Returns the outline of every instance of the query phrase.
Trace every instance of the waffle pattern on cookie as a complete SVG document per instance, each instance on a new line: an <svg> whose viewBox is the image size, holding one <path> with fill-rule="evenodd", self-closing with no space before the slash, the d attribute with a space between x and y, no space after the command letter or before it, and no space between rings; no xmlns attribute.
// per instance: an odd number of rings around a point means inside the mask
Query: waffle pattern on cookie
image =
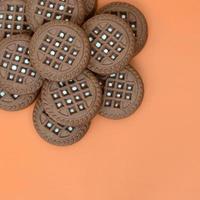
<svg viewBox="0 0 200 200"><path fill-rule="evenodd" d="M49 33L44 37L41 45L39 49L40 53L45 54L43 61L42 61L44 65L50 66L52 68L56 70L62 71L66 69L66 67L69 68L73 67L73 64L77 64L76 61L78 60L75 60L79 57L79 53L81 50L81 46L76 45L77 41L77 38L74 34L73 36L64 31L59 31L56 36ZM61 64L64 63L64 65Z"/></svg>
<svg viewBox="0 0 200 200"><path fill-rule="evenodd" d="M5 96L6 96L12 100L15 100L19 98L19 95L10 94L5 91L2 89L0 89L0 99L5 98Z"/></svg>
<svg viewBox="0 0 200 200"><path fill-rule="evenodd" d="M40 28L36 32L32 38L30 45L30 54L31 62L35 68L41 75L44 78L53 81L63 81L73 79L79 75L87 66L90 58L90 47L88 39L86 35L82 29L74 23L70 22L53 21L47 23Z"/></svg>
<svg viewBox="0 0 200 200"><path fill-rule="evenodd" d="M49 116L45 111L42 104L41 99L39 99L34 109L33 119L34 123L39 135L48 142L57 145L69 145L74 143L80 140L86 133L89 127L89 124L84 125L75 127L66 125L62 125L58 123L51 118Z"/></svg>
<svg viewBox="0 0 200 200"><path fill-rule="evenodd" d="M127 22L130 26L132 30L135 37L137 37L137 22L135 16L133 16L133 14L129 12L123 11L108 11L104 13L111 14L112 14L119 17Z"/></svg>
<svg viewBox="0 0 200 200"><path fill-rule="evenodd" d="M29 48L30 36L29 36L25 34L20 34L22 35L18 35L12 36L3 40L0 45L0 83L2 88L11 93L18 94L24 94L33 93L35 92L41 87L43 80L32 66L30 62L29 52Z"/></svg>
<svg viewBox="0 0 200 200"><path fill-rule="evenodd" d="M82 0L27 0L27 13L26 11L28 23L29 22L30 23L33 30L36 31L39 26L47 22L54 21L52 20L61 21L70 21L77 24L82 24L83 20L84 22L85 12L84 6Z"/></svg>
<svg viewBox="0 0 200 200"><path fill-rule="evenodd" d="M130 28L127 23L118 17L110 14L100 14L102 15L97 15L88 20L83 26L88 36L89 40L91 44L91 56L90 65L87 67L92 71L101 75L108 75L119 71L125 66L126 66L131 59L134 53L135 43L135 39Z"/></svg>
<svg viewBox="0 0 200 200"><path fill-rule="evenodd" d="M111 3L105 6L98 11L99 14L103 13L110 14L114 15L119 17L129 24L129 25L132 30L133 34L136 39L135 56L143 48L146 42L148 34L148 30L147 23L145 17L140 10L139 10L134 6L128 3L120 2L113 2L115 3Z"/></svg>
<svg viewBox="0 0 200 200"><path fill-rule="evenodd" d="M67 115L74 115L77 113L81 114L82 112L86 112L86 109L88 109L90 105L88 103L92 97L90 89L87 82L85 79L81 79L79 80L70 80L66 83L67 82L61 82L57 83L57 86L60 88L56 91L58 92L51 92L51 95L55 103L56 108L59 110L64 108L67 113Z"/></svg>
<svg viewBox="0 0 200 200"><path fill-rule="evenodd" d="M89 40L92 46L91 53L92 58L97 62L102 64L107 63L111 64L117 60L119 56L124 50L126 47L126 45L123 40L124 40L124 32L118 28L113 23L109 23L102 25L100 22L99 24L95 26L89 35Z"/></svg>
<svg viewBox="0 0 200 200"><path fill-rule="evenodd" d="M49 117L44 110L41 117L42 118L41 123L46 130L49 131L57 136L61 138L65 138L65 137L69 136L69 134L73 132L75 128L70 126L63 126L57 123L55 123L55 121L50 118Z"/></svg>
<svg viewBox="0 0 200 200"><path fill-rule="evenodd" d="M144 89L142 80L137 71L132 68L130 67L132 66L126 66L125 69L118 73L114 73L110 75L107 78L104 88L103 102L102 106L100 110L100 114L105 117L113 119L119 119L127 117L133 113L138 108L142 101L143 97Z"/></svg>
<svg viewBox="0 0 200 200"><path fill-rule="evenodd" d="M71 4L68 3L68 0L57 0L59 1L51 0L38 0L35 9L35 15L37 15L43 18L46 22L54 19L58 20L62 20L69 21L71 18L73 14L75 7L75 5Z"/></svg>
<svg viewBox="0 0 200 200"><path fill-rule="evenodd" d="M26 20L25 11L25 3L22 1L16 1L12 0L14 1L7 1L9 2L3 1L5 2L0 2L0 31L2 31L3 35L1 33L1 38L9 37L10 36L14 34L25 33L23 32L28 32L30 31L30 27L27 22Z"/></svg>
<svg viewBox="0 0 200 200"><path fill-rule="evenodd" d="M45 110L50 117L61 124L67 124L73 126L82 125L89 122L95 116L101 105L102 95L101 88L98 81L92 73L86 70L76 78L72 80L61 82L51 82L45 81L42 91L42 100Z"/></svg>
<svg viewBox="0 0 200 200"><path fill-rule="evenodd" d="M134 85L132 81L127 81L126 78L126 74L122 72L118 73L115 73L110 75L106 83L106 89L104 92L104 100L103 105L106 107L118 108L120 109L122 105L122 103L131 101L133 92Z"/></svg>
<svg viewBox="0 0 200 200"><path fill-rule="evenodd" d="M27 46L28 45L19 44L17 45L15 45L15 48L12 52L11 50L7 48L2 55L1 62L1 66L7 74L7 80L15 82L19 84L25 84L23 79L29 77L30 79L34 79L36 75L36 71L30 66L29 54L29 50Z"/></svg>
<svg viewBox="0 0 200 200"><path fill-rule="evenodd" d="M0 88L0 108L9 111L17 111L25 108L31 104L32 104L35 99L37 95L37 93L22 95L12 94Z"/></svg>

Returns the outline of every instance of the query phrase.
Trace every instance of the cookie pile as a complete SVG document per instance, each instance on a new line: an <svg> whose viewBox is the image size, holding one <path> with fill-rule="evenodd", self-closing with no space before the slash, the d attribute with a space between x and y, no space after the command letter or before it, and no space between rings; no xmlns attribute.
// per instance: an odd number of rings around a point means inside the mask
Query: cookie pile
<svg viewBox="0 0 200 200"><path fill-rule="evenodd" d="M91 121L98 113L106 118L115 119L121 119L130 116L138 108L142 101L144 91L142 79L136 70L129 64L132 58L140 52L146 43L147 37L147 24L144 16L137 8L130 4L117 2L111 3L96 11L96 0L4 0L0 2L0 108L9 111L17 111L25 108L33 103L37 99L33 114L33 119L34 125L39 135L49 143L57 145L67 145L72 144L80 140L86 133L90 126Z"/></svg>

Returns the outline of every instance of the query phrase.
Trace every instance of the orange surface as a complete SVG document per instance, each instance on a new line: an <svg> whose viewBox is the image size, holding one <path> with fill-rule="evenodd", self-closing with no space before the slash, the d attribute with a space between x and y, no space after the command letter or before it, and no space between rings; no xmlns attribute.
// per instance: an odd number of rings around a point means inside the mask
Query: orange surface
<svg viewBox="0 0 200 200"><path fill-rule="evenodd" d="M1 129L0 152L0 200L53 200L57 199L62 200L189 200L200 200L200 194L200 104L200 77L200 28L199 24L200 16L200 0L169 0L165 1L157 0L135 0L131 2L141 9L146 15L149 26L149 38L145 49L133 60L133 64L143 77L145 85L145 97L142 106L132 117L119 121L108 120L101 117L96 117L89 132L84 139L75 145L64 148L56 147L48 144L38 137L32 125L32 114L33 106L21 112L11 113L0 111ZM98 3L102 5L109 2L105 0Z"/></svg>

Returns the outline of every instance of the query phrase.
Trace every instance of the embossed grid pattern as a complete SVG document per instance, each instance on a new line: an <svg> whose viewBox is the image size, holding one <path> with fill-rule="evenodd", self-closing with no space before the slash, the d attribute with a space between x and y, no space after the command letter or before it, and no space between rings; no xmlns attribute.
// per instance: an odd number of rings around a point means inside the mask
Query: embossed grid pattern
<svg viewBox="0 0 200 200"><path fill-rule="evenodd" d="M111 74L106 83L104 94L104 100L103 105L106 107L110 107L120 109L123 101L131 101L132 97L133 88L134 86L133 82L127 81L126 78L126 73L113 73L115 74Z"/></svg>
<svg viewBox="0 0 200 200"><path fill-rule="evenodd" d="M29 49L26 47L22 45L16 45L16 49L14 51L6 50L4 52L2 56L1 63L1 67L4 68L7 73L7 79L11 81L13 81L17 83L23 84L24 78L28 76L31 78L35 78L36 74L36 71L31 67L30 66L29 53Z"/></svg>
<svg viewBox="0 0 200 200"><path fill-rule="evenodd" d="M62 63L64 63L70 67L72 67L73 64L81 49L79 49L81 48L76 46L76 37L69 34L65 32L61 31L57 34L57 36L56 37L48 33L44 38L42 43L40 47L40 52L45 53L45 58L44 56L43 64L49 66L54 69L59 70Z"/></svg>
<svg viewBox="0 0 200 200"><path fill-rule="evenodd" d="M71 133L75 130L75 128L70 126L64 126L54 122L46 113L46 112L41 113L45 116L46 120L42 122L40 121L43 126L49 131L61 138L63 137L63 139L66 135L67 134L63 135L61 132L61 130L65 130L66 132Z"/></svg>
<svg viewBox="0 0 200 200"><path fill-rule="evenodd" d="M22 33L25 32L30 31L30 27L27 22L26 20L25 13L25 5L23 4L7 4L7 10L1 10L0 13L0 30L4 30L4 37L8 37L14 34Z"/></svg>
<svg viewBox="0 0 200 200"><path fill-rule="evenodd" d="M132 14L128 12L118 11L108 11L105 13L110 14L112 14L119 17L125 21L129 24L132 30L135 37L137 37L137 23L135 19L134 21L132 16L131 16Z"/></svg>
<svg viewBox="0 0 200 200"><path fill-rule="evenodd" d="M56 106L58 110L64 108L69 115L73 115L77 113L79 113L86 110L88 107L87 102L87 98L90 98L92 95L87 83L84 79L80 80L71 80L66 83L64 82L59 82L58 84L59 88L58 92L52 92L51 94Z"/></svg>
<svg viewBox="0 0 200 200"><path fill-rule="evenodd" d="M104 59L108 59L112 62L113 62L117 59L121 52L123 52L126 46L121 42L123 35L122 31L117 29L113 25L107 24L104 28L97 26L93 29L89 35L89 40L92 45L91 51L91 55L94 59L100 63L103 62Z"/></svg>
<svg viewBox="0 0 200 200"><path fill-rule="evenodd" d="M8 96L15 100L19 98L19 95L11 94L10 94L5 91L1 89L0 90L0 101L3 97Z"/></svg>
<svg viewBox="0 0 200 200"><path fill-rule="evenodd" d="M69 0L61 0L57 1L53 0L38 0L38 3L35 10L35 14L40 16L40 17L44 18L44 20L48 22L54 19L61 20L69 21L71 18L73 14L75 7L74 5L68 3Z"/></svg>

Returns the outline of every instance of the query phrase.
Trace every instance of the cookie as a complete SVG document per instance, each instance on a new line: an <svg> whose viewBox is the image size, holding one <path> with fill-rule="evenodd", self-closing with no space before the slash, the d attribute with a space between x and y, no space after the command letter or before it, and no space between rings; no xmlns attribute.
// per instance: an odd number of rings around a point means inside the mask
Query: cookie
<svg viewBox="0 0 200 200"><path fill-rule="evenodd" d="M132 30L135 37L136 37L136 41L135 54L138 54L143 48L144 47L147 40L148 34L148 28L147 23L145 17L141 11L134 6L128 3L120 2L114 2L107 5L100 9L97 13L100 14L104 13L111 14L115 15L120 17L128 23Z"/></svg>
<svg viewBox="0 0 200 200"><path fill-rule="evenodd" d="M37 96L38 92L33 93L31 94L19 95L15 94L11 94L0 88L0 108L7 111L18 111L24 109L29 106L33 103Z"/></svg>
<svg viewBox="0 0 200 200"><path fill-rule="evenodd" d="M90 64L88 68L92 71L96 73L101 75L105 75L116 72L120 71L123 67L127 65L134 55L135 39L132 33L132 31L128 24L118 17L108 14L104 14L95 16L87 21L83 26L83 27L87 34L91 45L91 55Z"/></svg>
<svg viewBox="0 0 200 200"><path fill-rule="evenodd" d="M30 27L26 20L25 11L25 2L22 0L6 0L4 1L0 1L0 40L1 40L12 35L24 33L29 33L31 32Z"/></svg>
<svg viewBox="0 0 200 200"><path fill-rule="evenodd" d="M34 109L33 116L33 120L35 128L40 136L46 141L51 144L62 146L66 145L70 145L75 143L82 139L88 130L89 126L89 124L84 125L82 126L78 126L74 127L66 125L63 126L56 122L51 118L49 116L45 111L43 107L41 99L39 99L36 104Z"/></svg>
<svg viewBox="0 0 200 200"><path fill-rule="evenodd" d="M42 26L38 30L34 35L31 41L30 48L30 54L31 62L35 68L41 75L42 77L52 81L62 81L72 79L78 75L87 67L90 57L90 45L88 39L86 35L82 29L76 25L70 22L53 21L46 24Z"/></svg>
<svg viewBox="0 0 200 200"><path fill-rule="evenodd" d="M90 16L93 15L96 9L97 5L97 1L95 0L83 0L86 13L86 16Z"/></svg>
<svg viewBox="0 0 200 200"><path fill-rule="evenodd" d="M0 84L2 88L12 94L17 94L19 95L33 93L37 91L41 86L43 82L42 78L41 77L31 65L29 57L29 50L30 36L24 34L22 35L15 35L5 39L1 41L0 46Z"/></svg>
<svg viewBox="0 0 200 200"><path fill-rule="evenodd" d="M26 13L27 19L31 27L34 31L41 25L47 22L54 20L72 21L73 23L82 24L84 20L85 14L85 10L84 5L82 0L69 0L71 1L65 0L27 0L27 11Z"/></svg>
<svg viewBox="0 0 200 200"><path fill-rule="evenodd" d="M92 73L86 70L76 78L72 80L61 82L55 82L45 81L44 85L42 89L42 93L41 97L44 108L48 115L57 122L63 125L76 126L83 125L87 123L93 119L99 110L101 105L102 99L102 91L97 79Z"/></svg>
<svg viewBox="0 0 200 200"><path fill-rule="evenodd" d="M138 72L129 66L127 66L127 67L118 73L114 73L110 75L107 79L104 87L103 102L102 106L100 110L100 114L106 118L115 119L115 120L125 118L129 116L135 112L140 105L142 101L144 92L144 88L142 80Z"/></svg>

